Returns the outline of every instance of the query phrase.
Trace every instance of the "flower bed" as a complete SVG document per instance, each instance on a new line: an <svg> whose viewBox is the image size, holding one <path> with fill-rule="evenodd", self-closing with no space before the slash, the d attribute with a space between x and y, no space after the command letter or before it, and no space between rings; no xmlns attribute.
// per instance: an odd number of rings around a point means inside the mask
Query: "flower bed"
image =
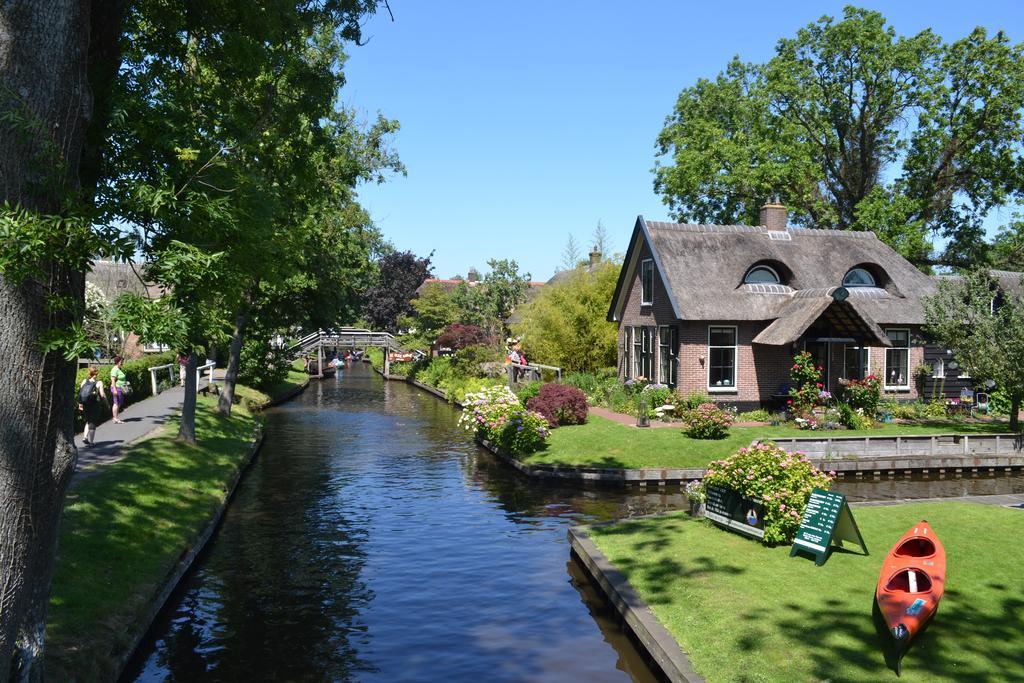
<svg viewBox="0 0 1024 683"><path fill-rule="evenodd" d="M466 395L462 414L458 424L468 431L472 431L476 437L490 441L502 451L514 455L531 453L543 447L549 433L548 422L538 413L525 409L513 392L506 386L496 386Z"/></svg>

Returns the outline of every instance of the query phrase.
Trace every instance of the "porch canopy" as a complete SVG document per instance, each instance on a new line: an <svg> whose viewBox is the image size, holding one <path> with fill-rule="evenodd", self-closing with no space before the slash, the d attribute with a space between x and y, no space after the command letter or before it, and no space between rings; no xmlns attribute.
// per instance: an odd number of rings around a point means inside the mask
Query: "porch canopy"
<svg viewBox="0 0 1024 683"><path fill-rule="evenodd" d="M886 334L872 318L858 305L858 301L849 297L849 292L843 286L834 288L801 290L795 293L786 308L781 312L780 316L753 339L753 343L777 346L782 346L796 343L811 328L829 330L830 341L849 340L863 345L888 347L892 345Z"/></svg>

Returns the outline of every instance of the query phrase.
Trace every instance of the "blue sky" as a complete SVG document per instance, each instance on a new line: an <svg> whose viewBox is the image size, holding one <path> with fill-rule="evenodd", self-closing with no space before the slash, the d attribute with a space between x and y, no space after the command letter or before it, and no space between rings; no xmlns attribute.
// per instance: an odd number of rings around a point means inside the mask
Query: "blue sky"
<svg viewBox="0 0 1024 683"><path fill-rule="evenodd" d="M668 219L668 211L652 188L655 140L681 89L719 72L734 54L746 61L766 62L778 41L825 14L841 16L844 3L834 2L674 2L649 0L633 3L585 2L577 0L519 1L389 0L396 19L392 24L385 10L366 23L367 46L351 47L342 99L371 121L379 112L402 123L394 145L408 170L408 177L394 176L385 185L362 185L359 199L394 246L424 255L433 250L436 276L464 275L472 265L483 273L489 258L513 258L536 279L547 280L559 266L569 233L586 249L599 219L607 229L614 251L623 251L637 214L656 220ZM929 27L949 42L964 36L975 26L1004 30L1015 43L1024 40L1024 11L1012 2L892 2L861 5L881 11L900 35L909 35ZM996 226L1006 215L989 220Z"/></svg>

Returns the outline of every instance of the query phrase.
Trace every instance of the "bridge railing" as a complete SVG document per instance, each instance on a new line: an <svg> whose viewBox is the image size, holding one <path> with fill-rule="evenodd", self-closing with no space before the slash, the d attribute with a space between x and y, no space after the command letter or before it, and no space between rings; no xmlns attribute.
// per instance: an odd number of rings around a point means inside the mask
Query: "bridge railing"
<svg viewBox="0 0 1024 683"><path fill-rule="evenodd" d="M542 380L543 370L549 370L553 372L559 382L562 380L562 369L559 367L540 364L526 364L510 363L507 367L508 381L510 386L520 382L538 381Z"/></svg>

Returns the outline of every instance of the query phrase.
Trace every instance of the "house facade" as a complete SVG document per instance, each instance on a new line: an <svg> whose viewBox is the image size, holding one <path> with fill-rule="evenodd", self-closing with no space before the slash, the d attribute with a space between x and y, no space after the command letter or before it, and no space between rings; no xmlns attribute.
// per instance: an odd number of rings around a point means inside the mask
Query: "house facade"
<svg viewBox="0 0 1024 683"><path fill-rule="evenodd" d="M761 226L689 225L637 220L607 318L618 324L618 362L620 379L642 378L670 385L679 393L704 392L718 402L744 409L782 404L788 391L793 355L806 349L822 368L823 382L830 391L839 391L841 379L861 379L870 373L882 379L884 394L897 400L914 399L929 389L916 375L925 362L923 298L936 292L935 280L921 272L870 232L819 230L787 227L785 206L770 203L761 208ZM933 345L933 357L944 352Z"/></svg>

